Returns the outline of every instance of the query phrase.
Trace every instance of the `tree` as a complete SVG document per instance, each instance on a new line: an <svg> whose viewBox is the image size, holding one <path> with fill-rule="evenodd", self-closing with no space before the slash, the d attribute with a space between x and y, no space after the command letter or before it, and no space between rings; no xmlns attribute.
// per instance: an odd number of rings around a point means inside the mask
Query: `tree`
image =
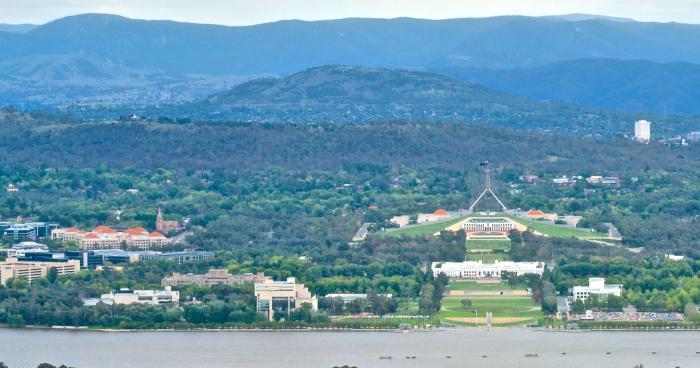
<svg viewBox="0 0 700 368"><path fill-rule="evenodd" d="M463 308L465 308L465 309L472 306L472 300L470 299L461 299L460 302Z"/></svg>
<svg viewBox="0 0 700 368"><path fill-rule="evenodd" d="M422 315L426 315L431 316L437 312L436 307L434 303L434 294L435 288L431 283L427 283L422 286L420 293L419 307L419 311Z"/></svg>
<svg viewBox="0 0 700 368"><path fill-rule="evenodd" d="M47 273L47 281L48 279L49 283L54 284L56 281L58 277L58 273L56 268L50 268Z"/></svg>
<svg viewBox="0 0 700 368"><path fill-rule="evenodd" d="M576 314L584 314L586 310L586 309L585 305L583 301L579 299L576 299L571 305L571 313Z"/></svg>

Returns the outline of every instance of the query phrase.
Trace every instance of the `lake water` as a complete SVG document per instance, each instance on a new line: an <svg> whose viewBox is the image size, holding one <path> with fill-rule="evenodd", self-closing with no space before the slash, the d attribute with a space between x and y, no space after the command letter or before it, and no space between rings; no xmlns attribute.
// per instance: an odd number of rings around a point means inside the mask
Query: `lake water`
<svg viewBox="0 0 700 368"><path fill-rule="evenodd" d="M119 333L49 330L24 330L0 329L0 360L12 367L36 367L40 362L61 363L82 368L142 367L146 368L237 367L331 367L344 364L355 365L361 368L376 367L486 367L629 368L641 362L645 368L666 367L700 367L700 332L550 332L515 329L433 331L405 333L385 332L144 332ZM537 353L539 357L524 357L530 353ZM391 361L378 358L391 355ZM413 355L416 359L405 359Z"/></svg>

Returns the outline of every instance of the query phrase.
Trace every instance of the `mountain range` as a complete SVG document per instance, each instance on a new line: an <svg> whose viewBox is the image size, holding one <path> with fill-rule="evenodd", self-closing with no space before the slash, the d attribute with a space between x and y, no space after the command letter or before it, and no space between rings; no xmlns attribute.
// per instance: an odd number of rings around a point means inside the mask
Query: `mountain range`
<svg viewBox="0 0 700 368"><path fill-rule="evenodd" d="M109 14L85 14L63 18L43 25L0 26L0 104L34 108L45 107L166 105L196 101L212 101L237 94L236 85L254 78L266 78L244 88L271 83L266 77L286 77L307 69L327 65L351 65L362 67L437 72L458 78L470 85L475 83L538 101L556 101L661 114L697 114L699 105L696 70L700 68L700 49L695 47L700 39L700 25L640 22L624 19L578 14L544 17L503 16L490 18L427 20L406 18L388 19L354 18L311 22L294 20L239 27L130 19Z"/></svg>

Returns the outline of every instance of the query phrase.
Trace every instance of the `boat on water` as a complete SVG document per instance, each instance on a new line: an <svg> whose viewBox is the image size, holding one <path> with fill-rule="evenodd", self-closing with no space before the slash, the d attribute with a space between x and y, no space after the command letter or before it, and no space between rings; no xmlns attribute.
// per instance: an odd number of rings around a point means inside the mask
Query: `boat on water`
<svg viewBox="0 0 700 368"><path fill-rule="evenodd" d="M392 356L380 356L379 359L382 360L391 360L392 358Z"/></svg>
<svg viewBox="0 0 700 368"><path fill-rule="evenodd" d="M529 358L534 358L538 357L538 353L528 353L524 355L526 356L524 357Z"/></svg>

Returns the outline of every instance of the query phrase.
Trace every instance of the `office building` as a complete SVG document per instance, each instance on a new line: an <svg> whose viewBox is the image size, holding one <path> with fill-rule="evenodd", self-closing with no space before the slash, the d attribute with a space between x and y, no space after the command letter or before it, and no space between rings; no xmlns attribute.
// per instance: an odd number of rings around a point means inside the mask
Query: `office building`
<svg viewBox="0 0 700 368"><path fill-rule="evenodd" d="M173 273L173 275L163 278L161 282L162 286L179 286L193 284L199 286L210 286L220 284L229 285L260 282L272 278L261 273L255 274L251 273L231 275L226 269L210 269L207 274L187 274Z"/></svg>
<svg viewBox="0 0 700 368"><path fill-rule="evenodd" d="M284 313L288 314L291 311L300 309L304 304L309 304L314 311L318 310L318 301L316 296L312 295L308 289L302 284L297 284L295 278L291 277L284 281L274 281L271 279L267 279L261 282L256 282L254 288L257 311L265 313L270 321L274 320L275 313Z"/></svg>
<svg viewBox="0 0 700 368"><path fill-rule="evenodd" d="M14 242L19 242L27 240L35 240L45 238L49 238L54 230L59 228L58 224L53 224L42 222L27 222L23 223L17 222L0 222L0 230L3 236L11 238Z"/></svg>
<svg viewBox="0 0 700 368"><path fill-rule="evenodd" d="M647 143L651 140L651 122L644 120L640 120L635 122L635 134L634 136L637 141Z"/></svg>
<svg viewBox="0 0 700 368"><path fill-rule="evenodd" d="M170 290L167 286L165 290L131 290L127 288L112 291L108 294L102 294L99 301L108 305L122 304L120 305L141 304L153 305L172 304L179 304L179 292ZM89 298L87 304L91 304Z"/></svg>
<svg viewBox="0 0 700 368"><path fill-rule="evenodd" d="M30 283L37 279L46 277L50 269L55 269L58 275L63 275L77 273L80 269L80 262L75 260L60 260L40 262L22 261L15 258L8 258L5 262L0 262L0 284L5 285L10 278L21 279L25 280Z"/></svg>
<svg viewBox="0 0 700 368"><path fill-rule="evenodd" d="M25 241L13 245L10 249L0 249L0 253L1 252L5 253L7 258L19 258L23 257L28 253L48 253L50 249L46 245L30 241Z"/></svg>
<svg viewBox="0 0 700 368"><path fill-rule="evenodd" d="M597 295L599 300L605 299L609 295L621 296L622 289L622 285L617 284L607 285L605 283L605 279L603 278L591 277L593 278L589 278L589 286L574 286L572 294L573 300L580 300L584 301L591 295Z"/></svg>
<svg viewBox="0 0 700 368"><path fill-rule="evenodd" d="M535 274L540 276L543 274L545 266L543 262L524 262L502 261L497 260L493 263L484 263L480 261L448 262L432 262L433 277L437 277L442 273L451 278L456 278L460 279L465 278L473 279L492 278L500 278L504 272L512 273L518 276L529 274Z"/></svg>
<svg viewBox="0 0 700 368"><path fill-rule="evenodd" d="M126 228L99 226L89 232L76 228L56 229L51 234L51 238L56 240L76 242L80 248L85 250L102 249L117 249L121 248L123 244L129 247L144 250L166 246L171 241L158 231L149 232L142 227Z"/></svg>

